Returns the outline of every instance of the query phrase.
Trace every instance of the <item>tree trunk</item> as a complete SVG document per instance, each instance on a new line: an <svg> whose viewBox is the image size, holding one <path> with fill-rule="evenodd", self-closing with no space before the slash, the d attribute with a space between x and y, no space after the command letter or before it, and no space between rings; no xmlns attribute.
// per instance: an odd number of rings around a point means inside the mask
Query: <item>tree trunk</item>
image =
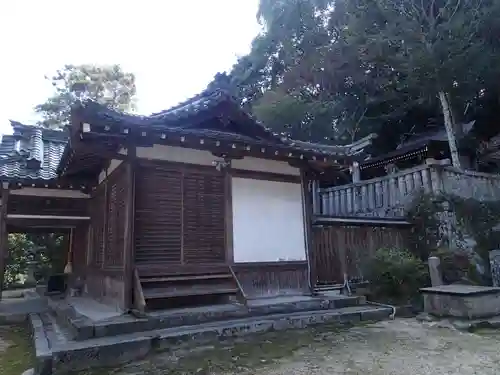
<svg viewBox="0 0 500 375"><path fill-rule="evenodd" d="M441 91L440 90L439 95L440 102L444 118L445 129L446 129L450 151L453 166L457 168L461 168L461 165L458 150L456 136L448 98L445 92Z"/></svg>

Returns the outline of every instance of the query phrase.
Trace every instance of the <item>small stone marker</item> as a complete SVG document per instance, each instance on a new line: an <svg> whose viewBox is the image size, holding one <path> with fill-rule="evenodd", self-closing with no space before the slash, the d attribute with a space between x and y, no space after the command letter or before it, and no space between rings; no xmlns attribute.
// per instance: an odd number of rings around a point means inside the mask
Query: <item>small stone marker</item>
<svg viewBox="0 0 500 375"><path fill-rule="evenodd" d="M440 259L437 257L433 256L428 258L429 271L431 280L431 284L433 287L443 285L443 284L440 267Z"/></svg>
<svg viewBox="0 0 500 375"><path fill-rule="evenodd" d="M498 250L493 250L489 252L490 268L492 279L493 286L498 287L500 286L500 250L496 249Z"/></svg>

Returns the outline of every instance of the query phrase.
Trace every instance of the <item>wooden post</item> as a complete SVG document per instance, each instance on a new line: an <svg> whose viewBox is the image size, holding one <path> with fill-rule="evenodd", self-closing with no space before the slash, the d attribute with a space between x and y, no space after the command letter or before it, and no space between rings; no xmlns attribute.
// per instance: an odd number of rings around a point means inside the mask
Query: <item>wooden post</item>
<svg viewBox="0 0 500 375"><path fill-rule="evenodd" d="M317 181L313 180L312 180L310 186L311 184L311 191L307 193L312 196L312 204L313 212L315 215L319 215L324 214L321 209L322 204L321 203L322 198L319 191L319 185Z"/></svg>
<svg viewBox="0 0 500 375"><path fill-rule="evenodd" d="M0 300L1 300L4 283L4 277L6 262L8 255L8 235L6 221L9 192L8 185L4 183L2 187L1 201L0 214Z"/></svg>
<svg viewBox="0 0 500 375"><path fill-rule="evenodd" d="M225 176L225 216L225 248L226 253L225 257L226 263L233 264L234 262L234 251L233 228L233 219L232 196L232 177L230 172L231 164L226 167L224 172Z"/></svg>
<svg viewBox="0 0 500 375"><path fill-rule="evenodd" d="M139 301L133 301L134 292L139 286L134 284L134 271L135 267L134 262L135 258L134 243L135 202L135 168L137 167L136 154L136 148L133 146L127 149L128 160L127 171L127 183L126 214L124 250L124 304L125 309L129 309L133 307L133 302L141 302Z"/></svg>
<svg viewBox="0 0 500 375"><path fill-rule="evenodd" d="M313 207L312 196L316 193L315 191L311 192L309 190L309 186L312 185L314 190L314 185L309 183L309 179L305 170L301 170L302 203L303 211L305 245L307 265L307 275L309 290L312 295L315 283L312 279L311 266L312 253L313 249L312 240L312 221Z"/></svg>

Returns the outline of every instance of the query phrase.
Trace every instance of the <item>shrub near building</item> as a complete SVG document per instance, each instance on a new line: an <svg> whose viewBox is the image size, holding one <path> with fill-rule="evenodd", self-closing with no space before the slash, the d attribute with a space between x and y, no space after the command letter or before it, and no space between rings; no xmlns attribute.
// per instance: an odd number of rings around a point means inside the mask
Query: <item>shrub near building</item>
<svg viewBox="0 0 500 375"><path fill-rule="evenodd" d="M419 295L419 289L429 284L429 278L428 269L425 263L406 249L390 248L382 248L377 250L374 256L368 263L364 274L370 283L370 290L371 298L380 301L398 304L405 304L414 301Z"/></svg>

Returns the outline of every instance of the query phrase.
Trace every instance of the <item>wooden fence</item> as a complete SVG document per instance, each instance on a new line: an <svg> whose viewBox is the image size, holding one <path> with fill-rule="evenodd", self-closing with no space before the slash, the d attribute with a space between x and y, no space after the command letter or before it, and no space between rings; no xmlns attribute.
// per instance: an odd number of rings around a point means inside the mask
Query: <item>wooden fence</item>
<svg viewBox="0 0 500 375"><path fill-rule="evenodd" d="M315 225L313 229L313 250L311 254L311 273L312 281L316 286L342 284L344 280L344 273L351 280L363 280L363 271L367 260L371 258L378 249L384 247L397 247L404 248L409 226L405 225L390 226L382 225L378 226L368 225L336 225L326 224L324 225Z"/></svg>
<svg viewBox="0 0 500 375"><path fill-rule="evenodd" d="M427 163L389 176L381 177L341 186L323 189L313 189L313 208L315 215L334 217L368 217L391 218L403 217L416 194L421 192L454 194L463 198L472 198L483 201L489 201L500 200L500 175L458 170L453 167Z"/></svg>

